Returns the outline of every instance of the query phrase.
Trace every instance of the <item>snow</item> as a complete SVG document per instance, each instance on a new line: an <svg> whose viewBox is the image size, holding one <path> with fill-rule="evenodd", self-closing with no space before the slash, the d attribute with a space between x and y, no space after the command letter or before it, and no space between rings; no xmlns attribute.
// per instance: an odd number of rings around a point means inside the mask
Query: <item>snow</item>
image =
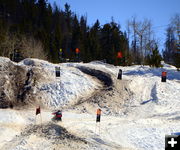
<svg viewBox="0 0 180 150"><path fill-rule="evenodd" d="M56 79L52 82L47 84L42 84L42 86L38 88L40 91L44 91L50 95L50 99L52 100L46 101L47 105L54 106L58 107L58 106L62 105L71 101L74 101L80 97L88 94L93 92L93 90L99 85L86 77L88 76L83 76L81 72L79 70L71 68L65 68L61 67L61 79Z"/></svg>
<svg viewBox="0 0 180 150"><path fill-rule="evenodd" d="M100 87L101 85L93 80L89 76L85 75L79 70L73 67L61 65L62 64L53 64L46 61L35 59L26 59L21 62L17 65L28 67L28 69L39 69L37 73L35 74L42 74L44 79L40 79L43 78L41 77L38 82L38 85L34 87L34 94L39 93L40 93L37 99L41 99L41 103L42 102L48 107L52 107L57 108L68 104L75 103L79 98L87 96L93 93L96 89ZM58 67L56 66L60 67L60 73L61 77L56 79L55 74L55 67Z"/></svg>
<svg viewBox="0 0 180 150"><path fill-rule="evenodd" d="M40 71L44 71L43 77L38 81L38 85L36 88L36 93L41 92L41 95L45 97L44 102L47 106L51 106L57 108L62 105L67 105L75 103L79 98L88 96L101 87L100 83L92 77L83 73L76 68L79 66L83 66L102 70L112 75L116 79L119 69L122 69L123 73L123 80L127 80L129 85L129 89L131 92L131 99L125 102L117 115L110 115L102 114L100 132L99 132L95 122L96 114L80 113L74 111L68 110L63 111L63 115L62 122L58 124L66 128L71 133L85 139L93 145L88 145L90 149L110 149L145 150L163 150L165 145L165 135L168 135L180 132L179 119L180 121L180 74L175 67L164 63L162 68L152 68L148 66L138 66L138 65L126 67L114 66L98 62L93 62L85 64L81 63L53 64L40 60L31 59L33 63L27 60L18 64L18 65L30 68L40 68ZM16 138L16 135L19 135L25 127L35 124L35 108L31 109L25 110L14 110L6 109L0 110L0 149L6 148L7 144L11 145L11 149L17 150L28 149L48 149L48 147L53 147L51 141L43 138L34 134L30 135L28 138L20 139ZM42 116L43 124L50 122L52 117L50 109L42 109ZM55 70L54 71L55 66L61 66L61 75L60 79L54 78ZM161 82L161 75L162 71L167 71L167 82ZM36 124L41 124L41 119L39 114L36 119ZM4 61L9 61L8 59L0 58L0 64ZM16 145L9 144L14 140L15 140ZM76 149L81 149L80 147ZM83 149L88 149L87 147Z"/></svg>

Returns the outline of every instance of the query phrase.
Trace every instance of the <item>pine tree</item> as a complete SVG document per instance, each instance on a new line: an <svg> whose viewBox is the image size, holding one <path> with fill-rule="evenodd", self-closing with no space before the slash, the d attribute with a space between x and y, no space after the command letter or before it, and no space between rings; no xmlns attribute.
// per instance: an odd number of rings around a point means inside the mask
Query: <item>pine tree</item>
<svg viewBox="0 0 180 150"><path fill-rule="evenodd" d="M98 19L92 27L87 26L87 20L86 16L80 16L79 20L76 14L71 11L70 6L66 2L64 11L59 9L55 3L53 9L47 0L0 0L0 54L7 54L8 57L9 49L6 53L1 43L8 43L8 35L16 35L17 40L21 41L22 37L31 37L32 41L37 41L38 43L42 43L42 49L44 49L44 53L48 55L48 60L54 62L59 62L59 56L58 56L60 48L62 48L64 58L70 58L72 61L75 57L75 49L79 47L80 51L81 59L86 62L94 60L99 60L106 59L108 63L116 63L116 58L117 52L121 50L126 59L128 55L128 41L125 33L120 30L120 26L112 20L111 22L106 24L101 28ZM16 42L16 43L11 50L12 52L14 48L25 50L21 47L24 44ZM124 62L120 65L124 65L127 63ZM37 51L34 48L33 51Z"/></svg>
<svg viewBox="0 0 180 150"><path fill-rule="evenodd" d="M165 51L163 53L164 58L165 62L172 64L173 64L174 60L173 58L175 50L175 38L174 33L172 27L168 27L166 33L167 31L167 35L165 36L167 36L165 44Z"/></svg>
<svg viewBox="0 0 180 150"><path fill-rule="evenodd" d="M150 66L155 67L160 67L161 66L161 62L162 58L160 54L159 53L158 46L156 45L157 46L153 49L152 54L147 56L148 62Z"/></svg>
<svg viewBox="0 0 180 150"><path fill-rule="evenodd" d="M93 25L88 33L87 39L86 42L88 46L86 49L87 49L90 56L86 56L89 57L91 58L91 60L95 60L102 59L102 57L100 49L100 24L98 20L97 20L95 24ZM87 42L88 40L88 44Z"/></svg>

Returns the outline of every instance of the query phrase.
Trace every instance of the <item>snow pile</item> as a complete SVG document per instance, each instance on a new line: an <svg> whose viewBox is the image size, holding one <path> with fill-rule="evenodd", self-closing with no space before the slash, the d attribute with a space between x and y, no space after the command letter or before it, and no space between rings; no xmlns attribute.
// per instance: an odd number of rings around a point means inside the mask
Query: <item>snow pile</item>
<svg viewBox="0 0 180 150"><path fill-rule="evenodd" d="M34 74L36 75L37 73L37 76L42 75L37 81L37 85L35 85L34 95L36 93L41 100L41 102L47 106L54 107L58 107L64 105L75 103L80 97L84 97L92 93L95 89L99 87L100 85L93 80L88 76L83 74L82 72L77 69L73 67L68 67L58 64L53 64L46 61L39 60L35 59L26 59L19 64L19 65L24 66L22 65L30 67L30 69L38 68L39 70ZM55 77L55 67L60 67L60 77Z"/></svg>
<svg viewBox="0 0 180 150"><path fill-rule="evenodd" d="M180 96L179 92L180 90L180 86L178 82L180 79L180 72L176 71L176 69L171 67L169 68L165 67L161 68L154 68L154 69L147 66L136 66L132 67L125 67L121 69L124 71L123 77L127 79L131 80L130 85L129 84L130 89L133 93L133 99L129 101L128 105L132 108L128 111L132 111L134 116L138 117L140 115L145 114L149 116L151 115L155 115L161 113L175 112L178 113L180 109L180 101L179 103ZM163 83L162 81L161 83L161 75L162 71L166 71L167 73L167 82ZM139 109L136 115L135 111L139 106ZM141 112L143 113L138 113Z"/></svg>
<svg viewBox="0 0 180 150"><path fill-rule="evenodd" d="M113 75L117 76L119 69L119 68L113 65L101 62L102 61L93 61L89 63L68 63L64 64L65 66L78 67L80 66L87 67L94 69L103 71L109 74L113 74Z"/></svg>
<svg viewBox="0 0 180 150"><path fill-rule="evenodd" d="M123 78L131 81L129 87L133 94L131 99L125 103L123 108L121 117L125 119L126 117L130 122L126 124L123 123L112 129L109 127L111 132L117 131L116 133L112 133L110 138L116 138L118 134L120 135L123 133L124 144L132 145L135 149L160 150L164 150L164 143L165 135L169 135L175 132L179 132L180 130L179 124L180 114L180 79L180 72L178 72L176 68L165 64L163 68L151 68L147 66L138 66L124 67L120 67L123 71ZM162 71L167 71L167 82L161 82L161 75ZM118 138L122 141L121 137Z"/></svg>
<svg viewBox="0 0 180 150"><path fill-rule="evenodd" d="M35 59L26 59L19 63L13 63L7 58L0 57L1 67L0 65L1 73L0 77L1 81L0 93L4 93L4 96L0 98L0 102L8 102L6 105L10 103L7 101L13 101L14 106L19 101L32 104L33 105L42 105L46 107L60 107L66 105L74 104L79 99L82 97L85 97L91 94L98 88L101 86L99 83L94 81L90 76L83 74L80 70L73 67L66 66L59 64L53 64L46 61ZM61 77L55 77L55 67L61 67L60 71Z"/></svg>
<svg viewBox="0 0 180 150"><path fill-rule="evenodd" d="M16 85L15 80L16 80L15 76L17 68L15 66L16 64L10 61L10 59L2 57L0 57L0 108L4 108L8 107L8 105L13 102L15 98L15 94L16 94L13 89L15 89L15 83Z"/></svg>

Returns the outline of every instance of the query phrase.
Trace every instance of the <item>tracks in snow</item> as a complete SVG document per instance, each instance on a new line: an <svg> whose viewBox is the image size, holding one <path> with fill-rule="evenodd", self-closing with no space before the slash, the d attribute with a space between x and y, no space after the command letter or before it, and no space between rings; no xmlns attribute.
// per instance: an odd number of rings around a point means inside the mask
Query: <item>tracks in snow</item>
<svg viewBox="0 0 180 150"><path fill-rule="evenodd" d="M88 67L78 66L77 68L80 70L84 73L97 78L99 80L104 84L104 87L109 88L107 87L112 87L113 85L113 80L111 76L109 76L111 75L100 70L93 69Z"/></svg>
<svg viewBox="0 0 180 150"><path fill-rule="evenodd" d="M77 68L83 72L84 73L92 77L97 79L103 84L103 88L100 89L95 91L90 97L87 97L79 99L79 101L72 106L70 107L77 111L78 109L81 113L82 112L94 113L99 106L103 111L103 113L108 114L110 114L119 113L121 108L122 108L123 103L129 99L129 93L127 81L117 80L115 76L102 70L99 70L97 69L84 66L78 66L75 68Z"/></svg>

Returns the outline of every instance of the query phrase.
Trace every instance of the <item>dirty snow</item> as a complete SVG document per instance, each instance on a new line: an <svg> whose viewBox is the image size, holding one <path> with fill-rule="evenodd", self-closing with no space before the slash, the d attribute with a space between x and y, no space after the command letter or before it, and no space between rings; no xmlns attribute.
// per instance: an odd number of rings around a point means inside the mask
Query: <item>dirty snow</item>
<svg viewBox="0 0 180 150"><path fill-rule="evenodd" d="M53 64L46 61L35 59L30 59L28 58L19 63L13 63L7 58L0 57L0 61L2 68L3 73L6 73L4 74L1 80L1 76L0 75L1 82L5 82L10 88L8 88L8 92L6 92L6 88L4 91L8 98L11 92L12 93L11 95L15 93L17 93L17 88L13 88L9 85L13 83L11 82L15 82L16 78L21 78L23 76L24 80L27 78L26 75L29 70L32 70L34 74L33 75L31 81L32 82L34 83L30 83L27 87L31 87L27 94L25 101L27 100L28 101L37 105L42 104L46 107L50 107L54 108L61 107L63 106L72 104L82 97L85 97L92 94L95 90L102 86L101 83L97 82L90 77L90 76L83 74L80 70L73 67L70 67L59 64ZM14 67L18 66L22 68L24 72L25 73L21 73L21 76L16 75L16 77L11 79L9 74L12 73L10 66L14 66ZM55 76L55 67L61 67L60 72L61 76L60 78ZM23 83L21 83L21 86L24 86ZM18 96L14 96L15 99ZM26 81L22 81L20 82L24 82ZM1 88L0 91L1 93Z"/></svg>

